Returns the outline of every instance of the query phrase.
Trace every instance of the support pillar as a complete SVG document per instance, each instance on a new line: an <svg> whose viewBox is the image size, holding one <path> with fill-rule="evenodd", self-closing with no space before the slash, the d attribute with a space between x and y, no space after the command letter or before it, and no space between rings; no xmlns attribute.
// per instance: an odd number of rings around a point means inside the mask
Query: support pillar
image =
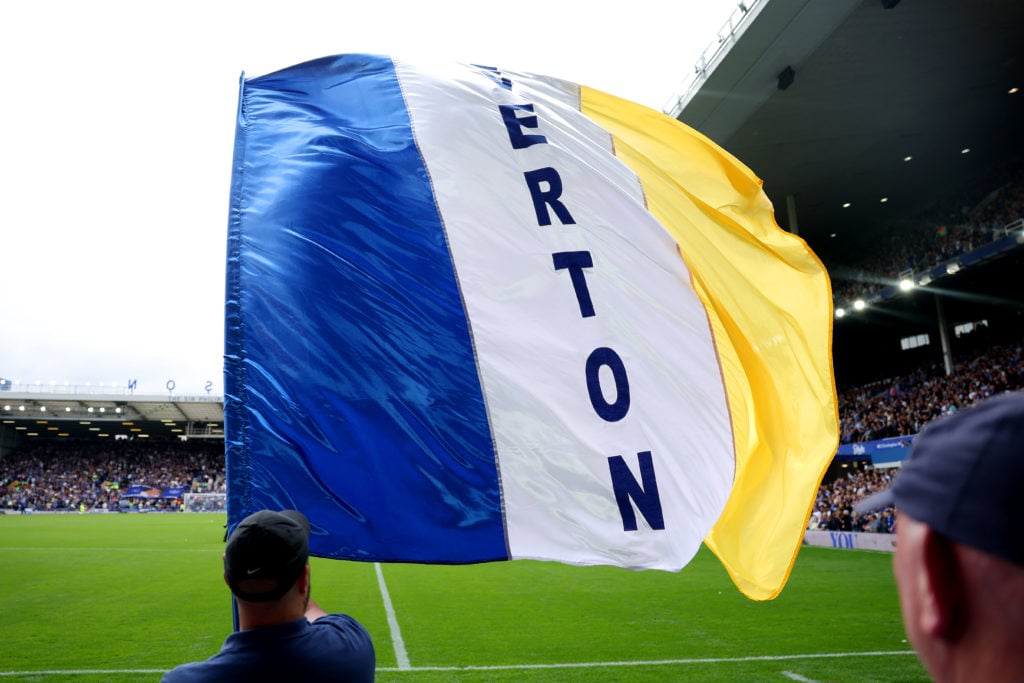
<svg viewBox="0 0 1024 683"><path fill-rule="evenodd" d="M791 194L786 196L786 204L787 220L789 232L795 235L799 235L798 223L795 198L794 195Z"/></svg>
<svg viewBox="0 0 1024 683"><path fill-rule="evenodd" d="M938 330L941 345L944 368L947 376L951 375L954 371L953 360L950 343L948 326L947 326L944 312L944 308L941 296L937 294L933 294L936 305Z"/></svg>

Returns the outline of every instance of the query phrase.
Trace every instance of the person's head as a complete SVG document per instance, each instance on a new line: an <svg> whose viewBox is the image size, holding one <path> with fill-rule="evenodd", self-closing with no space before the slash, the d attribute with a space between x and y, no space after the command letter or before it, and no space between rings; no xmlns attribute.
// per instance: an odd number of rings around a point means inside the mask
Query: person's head
<svg viewBox="0 0 1024 683"><path fill-rule="evenodd" d="M890 488L867 498L856 507L861 512L895 505L897 513L897 537L894 569L907 636L935 680L951 680L972 670L976 680L1024 679L1024 512L1017 499L1024 489L1024 391L993 398L930 423L914 441L910 454ZM1003 670L982 672L988 666L999 666Z"/></svg>
<svg viewBox="0 0 1024 683"><path fill-rule="evenodd" d="M228 540L224 555L224 579L237 599L255 610L270 611L276 610L282 605L292 611L298 606L301 612L308 597L308 543L310 524L303 514L294 510L277 511L261 510L248 516L236 526Z"/></svg>

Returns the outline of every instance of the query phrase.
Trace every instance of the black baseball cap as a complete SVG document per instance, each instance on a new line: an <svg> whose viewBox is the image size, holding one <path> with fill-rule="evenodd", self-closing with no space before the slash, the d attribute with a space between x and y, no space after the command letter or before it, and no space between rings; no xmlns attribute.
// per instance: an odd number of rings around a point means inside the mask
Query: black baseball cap
<svg viewBox="0 0 1024 683"><path fill-rule="evenodd" d="M265 602L279 599L293 587L308 561L308 542L310 523L303 514L295 510L274 511L264 510L252 514L242 520L233 531L227 543L224 559L225 578L232 592L240 599L252 602Z"/></svg>
<svg viewBox="0 0 1024 683"><path fill-rule="evenodd" d="M1024 567L1024 508L1019 501L1024 485L1024 391L999 395L931 422L914 440L910 454L889 488L866 498L855 506L854 512L862 514L893 505L910 517L929 526L950 539Z"/></svg>

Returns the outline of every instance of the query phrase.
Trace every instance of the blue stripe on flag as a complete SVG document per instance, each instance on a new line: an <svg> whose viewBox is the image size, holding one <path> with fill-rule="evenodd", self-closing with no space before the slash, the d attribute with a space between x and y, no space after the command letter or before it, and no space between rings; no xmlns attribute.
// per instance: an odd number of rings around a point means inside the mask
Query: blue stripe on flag
<svg viewBox="0 0 1024 683"><path fill-rule="evenodd" d="M380 57L348 55L318 60L242 83L236 141L228 247L225 368L229 522L232 526L254 510L300 508L313 522L312 555L370 560L455 563L507 559L495 457L468 326L444 232L391 61Z"/></svg>

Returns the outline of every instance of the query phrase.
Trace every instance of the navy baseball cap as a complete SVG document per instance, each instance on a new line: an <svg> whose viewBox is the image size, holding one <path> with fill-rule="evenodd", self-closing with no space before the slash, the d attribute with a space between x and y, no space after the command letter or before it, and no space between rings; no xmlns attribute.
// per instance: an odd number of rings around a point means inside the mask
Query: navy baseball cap
<svg viewBox="0 0 1024 683"><path fill-rule="evenodd" d="M893 505L910 517L929 526L953 541L988 553L1024 567L1024 507L1019 502L1024 486L1024 391L999 395L931 422L914 440L910 453L890 488L868 497L855 506L854 512L862 514Z"/></svg>
<svg viewBox="0 0 1024 683"><path fill-rule="evenodd" d="M308 561L308 541L310 526L308 519L300 512L293 510L276 511L262 510L248 516L235 527L227 543L224 558L225 577L232 592L240 599L252 602L265 602L279 599L293 587Z"/></svg>

